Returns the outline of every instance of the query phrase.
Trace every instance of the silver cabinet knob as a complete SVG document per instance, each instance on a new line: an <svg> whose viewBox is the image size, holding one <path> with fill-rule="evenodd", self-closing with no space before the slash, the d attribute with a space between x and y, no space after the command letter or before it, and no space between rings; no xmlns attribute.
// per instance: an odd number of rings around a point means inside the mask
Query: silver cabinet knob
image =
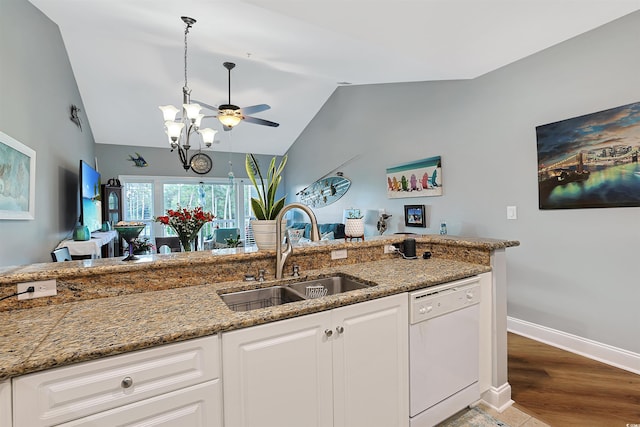
<svg viewBox="0 0 640 427"><path fill-rule="evenodd" d="M125 389L130 387L133 385L133 381L131 377L126 377L122 380L121 384L122 388L126 388Z"/></svg>
<svg viewBox="0 0 640 427"><path fill-rule="evenodd" d="M331 337L333 333L334 332L330 329L326 329L324 332L327 337Z"/></svg>
<svg viewBox="0 0 640 427"><path fill-rule="evenodd" d="M338 334L342 334L344 332L344 328L342 326L338 326L336 327L336 331Z"/></svg>

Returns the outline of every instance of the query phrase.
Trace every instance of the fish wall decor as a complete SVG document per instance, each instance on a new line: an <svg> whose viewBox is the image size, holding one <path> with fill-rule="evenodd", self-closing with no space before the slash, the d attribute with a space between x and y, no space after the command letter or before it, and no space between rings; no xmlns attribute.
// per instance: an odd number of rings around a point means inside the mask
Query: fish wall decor
<svg viewBox="0 0 640 427"><path fill-rule="evenodd" d="M146 161L140 154L136 152L136 157L129 155L129 160L133 162L133 166L140 167L146 167L149 165Z"/></svg>

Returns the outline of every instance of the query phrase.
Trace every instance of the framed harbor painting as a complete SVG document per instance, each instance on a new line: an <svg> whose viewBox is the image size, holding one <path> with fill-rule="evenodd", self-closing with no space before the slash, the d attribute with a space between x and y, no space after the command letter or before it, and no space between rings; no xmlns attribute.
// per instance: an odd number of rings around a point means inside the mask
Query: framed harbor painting
<svg viewBox="0 0 640 427"><path fill-rule="evenodd" d="M609 109L536 127L538 162L539 209L566 209L640 206L640 166L638 159L640 144L640 102Z"/></svg>
<svg viewBox="0 0 640 427"><path fill-rule="evenodd" d="M442 180L442 172L441 157L437 156L392 167L386 169L387 183L387 194L388 198L400 198L434 196L441 196L443 191Z"/></svg>
<svg viewBox="0 0 640 427"><path fill-rule="evenodd" d="M0 220L6 219L13 220L34 220L35 188L35 167L36 155L35 151L0 131Z"/></svg>

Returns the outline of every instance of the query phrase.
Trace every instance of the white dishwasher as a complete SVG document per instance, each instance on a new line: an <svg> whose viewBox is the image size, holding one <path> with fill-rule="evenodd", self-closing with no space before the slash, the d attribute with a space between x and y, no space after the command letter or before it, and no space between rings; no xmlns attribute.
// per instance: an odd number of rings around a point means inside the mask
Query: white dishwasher
<svg viewBox="0 0 640 427"><path fill-rule="evenodd" d="M409 363L410 405L410 427L431 427L480 399L478 382L479 370L479 312L480 292L479 277L475 276L421 290L409 294L410 323L409 328L410 359Z"/></svg>

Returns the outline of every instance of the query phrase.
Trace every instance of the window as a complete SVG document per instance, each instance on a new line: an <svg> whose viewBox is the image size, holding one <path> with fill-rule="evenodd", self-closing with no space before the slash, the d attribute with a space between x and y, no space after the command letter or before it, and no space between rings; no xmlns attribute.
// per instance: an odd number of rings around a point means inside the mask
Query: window
<svg viewBox="0 0 640 427"><path fill-rule="evenodd" d="M125 221L131 221L144 222L147 226L140 234L141 237L151 237L151 233L154 215L153 202L153 183L147 182L130 182L124 184L124 212L123 216Z"/></svg>
<svg viewBox="0 0 640 427"><path fill-rule="evenodd" d="M243 204L244 208L243 217L244 218L243 225L243 229L241 229L241 232L244 236L245 246L255 246L255 242L250 224L250 220L254 218L252 214L252 211L250 199L252 197L257 197L256 191L253 185L249 184L250 185L244 185L243 192Z"/></svg>
<svg viewBox="0 0 640 427"><path fill-rule="evenodd" d="M237 186L227 183L208 183L200 182L196 184L180 183L167 183L163 184L163 213L170 209L174 209L178 206L185 207L189 207L202 206L204 210L212 213L216 218L213 222L206 224L202 229L200 234L202 238L211 239L215 228L229 228L238 227L237 219L238 215L236 195ZM173 231L168 228L167 235L173 235Z"/></svg>
<svg viewBox="0 0 640 427"><path fill-rule="evenodd" d="M164 215L168 209L175 209L179 206L189 208L200 206L205 210L213 213L217 217L214 221L205 225L201 230L198 247L202 248L202 241L210 239L213 235L216 228L239 228L246 246L255 244L249 226L251 211L249 199L251 193L252 185L245 185L241 180L231 183L225 179L216 179L161 177L122 176L118 177L124 186L124 221L142 221L148 225L140 235L148 237L153 241L156 236L166 236L175 235L171 227L164 227L152 219L156 216Z"/></svg>

